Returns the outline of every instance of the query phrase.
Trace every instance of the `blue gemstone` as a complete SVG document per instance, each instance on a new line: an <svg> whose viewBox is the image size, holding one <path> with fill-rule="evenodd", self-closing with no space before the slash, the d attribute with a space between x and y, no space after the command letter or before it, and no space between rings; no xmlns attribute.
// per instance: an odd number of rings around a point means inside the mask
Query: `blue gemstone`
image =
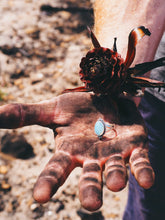
<svg viewBox="0 0 165 220"><path fill-rule="evenodd" d="M104 134L106 130L106 127L104 121L102 119L98 119L98 120L95 124L95 128L94 129L96 134L99 138L103 138L102 137Z"/></svg>

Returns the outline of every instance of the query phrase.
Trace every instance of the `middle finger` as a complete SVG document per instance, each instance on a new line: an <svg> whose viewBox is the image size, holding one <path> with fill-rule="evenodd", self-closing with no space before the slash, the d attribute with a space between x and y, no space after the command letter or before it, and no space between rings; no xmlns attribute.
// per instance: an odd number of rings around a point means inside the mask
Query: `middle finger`
<svg viewBox="0 0 165 220"><path fill-rule="evenodd" d="M79 195L81 203L83 207L90 211L94 211L100 208L102 204L102 170L100 165L95 161L85 161L83 165L83 172L80 178L79 187Z"/></svg>

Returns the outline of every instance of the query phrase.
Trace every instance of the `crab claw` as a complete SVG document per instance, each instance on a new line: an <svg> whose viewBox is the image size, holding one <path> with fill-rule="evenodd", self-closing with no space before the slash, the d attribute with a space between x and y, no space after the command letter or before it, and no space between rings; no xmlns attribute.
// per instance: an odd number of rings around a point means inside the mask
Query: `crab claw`
<svg viewBox="0 0 165 220"><path fill-rule="evenodd" d="M62 94L70 92L89 92L93 91L83 86L82 87L78 87L73 89L65 89L62 93Z"/></svg>
<svg viewBox="0 0 165 220"><path fill-rule="evenodd" d="M95 47L93 48L100 48L101 46L97 39L95 35L89 27L87 25L87 28L90 34L93 46Z"/></svg>
<svg viewBox="0 0 165 220"><path fill-rule="evenodd" d="M127 69L132 63L134 59L136 50L136 46L139 41L142 37L146 35L150 36L151 35L150 31L143 26L139 26L141 27L138 27L132 30L129 35L128 49L125 61L125 65Z"/></svg>
<svg viewBox="0 0 165 220"><path fill-rule="evenodd" d="M165 89L165 83L160 81L155 80L143 77L131 77L131 79L132 83L140 86L141 87L151 87L155 88L154 87L158 88L159 87L164 87Z"/></svg>
<svg viewBox="0 0 165 220"><path fill-rule="evenodd" d="M127 72L128 72L131 74L129 75L140 76L146 73L147 72L151 71L153 69L158 67L165 66L165 57L163 57L161 58L151 62L147 62L139 64L136 64L135 67L131 68L129 68Z"/></svg>

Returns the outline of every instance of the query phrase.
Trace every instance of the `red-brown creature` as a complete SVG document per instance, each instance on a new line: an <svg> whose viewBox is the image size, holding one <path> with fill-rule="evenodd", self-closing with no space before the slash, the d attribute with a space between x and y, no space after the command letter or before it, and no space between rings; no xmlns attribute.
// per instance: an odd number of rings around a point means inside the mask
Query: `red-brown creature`
<svg viewBox="0 0 165 220"><path fill-rule="evenodd" d="M113 50L106 48L100 46L100 44L92 31L88 28L89 29L94 49L90 50L85 57L83 57L80 64L80 68L81 68L79 73L81 81L86 85L84 86L73 89L67 89L63 92L88 92L92 91L97 94L110 94L116 96L124 92L129 93L132 95L137 95L139 90L143 87L165 87L165 83L140 76L145 73L157 67L165 65L165 57L164 57L152 62L148 62L136 65L132 68L129 68L132 63L134 59L136 50L136 46L139 40L145 35L150 36L150 31L143 26L141 26L132 30L129 35L128 49L125 61L117 51L116 44L116 38L114 39L114 43Z"/></svg>

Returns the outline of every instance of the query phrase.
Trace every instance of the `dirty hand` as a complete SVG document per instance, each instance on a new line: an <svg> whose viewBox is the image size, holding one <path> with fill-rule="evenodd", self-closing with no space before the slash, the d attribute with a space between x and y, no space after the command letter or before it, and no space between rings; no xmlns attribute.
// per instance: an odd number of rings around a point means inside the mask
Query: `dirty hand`
<svg viewBox="0 0 165 220"><path fill-rule="evenodd" d="M119 98L114 101L106 96L96 96L91 93L69 93L35 104L9 104L0 107L0 128L16 128L28 125L38 124L53 129L55 137L56 149L55 153L48 163L43 171L40 175L34 188L34 197L38 202L43 203L48 201L55 194L59 187L63 184L70 173L75 167L80 166L83 168L79 183L79 196L82 206L88 210L93 211L101 207L102 203L102 173L104 172L106 184L109 189L113 191L118 191L122 189L126 186L127 178L127 174L126 163L129 162L131 171L142 188L150 188L154 182L154 174L149 161L147 151L148 146L146 130L142 119L133 102L123 98ZM95 124L100 118L106 123L113 124L113 129L107 129L103 136L99 139L94 130Z"/></svg>

